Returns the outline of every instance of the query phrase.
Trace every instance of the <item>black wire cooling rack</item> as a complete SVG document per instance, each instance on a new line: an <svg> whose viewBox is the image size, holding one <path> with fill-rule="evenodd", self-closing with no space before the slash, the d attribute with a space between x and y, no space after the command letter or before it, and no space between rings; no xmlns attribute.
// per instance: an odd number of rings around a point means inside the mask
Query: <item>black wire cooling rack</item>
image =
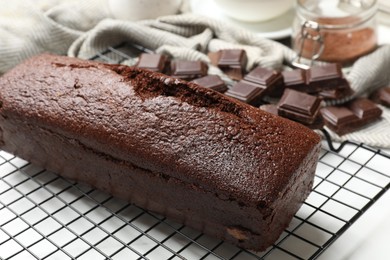
<svg viewBox="0 0 390 260"><path fill-rule="evenodd" d="M231 260L270 259L315 259L323 252L380 198L390 188L390 174L387 168L390 163L390 156L384 152L359 144L347 143L337 152L324 143L317 169L313 191L276 243L265 251L260 253L244 250L198 232L187 227L123 201L85 185L70 181L0 150L0 259L159 259L227 259ZM122 45L97 54L93 59L113 63L123 63L135 56L140 49Z"/></svg>

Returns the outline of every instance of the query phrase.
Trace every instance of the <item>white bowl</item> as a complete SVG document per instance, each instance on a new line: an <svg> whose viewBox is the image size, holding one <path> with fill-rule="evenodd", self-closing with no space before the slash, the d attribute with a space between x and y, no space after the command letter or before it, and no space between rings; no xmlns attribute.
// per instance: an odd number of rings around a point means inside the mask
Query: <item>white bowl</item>
<svg viewBox="0 0 390 260"><path fill-rule="evenodd" d="M288 11L294 4L294 0L214 0L217 5L224 13L232 18L242 21L249 22L257 22L269 20L273 18L277 17Z"/></svg>
<svg viewBox="0 0 390 260"><path fill-rule="evenodd" d="M114 18L118 19L135 21L145 19L152 19L156 18L160 16L176 14L181 6L182 0L125 0L109 0L108 2L111 13Z"/></svg>

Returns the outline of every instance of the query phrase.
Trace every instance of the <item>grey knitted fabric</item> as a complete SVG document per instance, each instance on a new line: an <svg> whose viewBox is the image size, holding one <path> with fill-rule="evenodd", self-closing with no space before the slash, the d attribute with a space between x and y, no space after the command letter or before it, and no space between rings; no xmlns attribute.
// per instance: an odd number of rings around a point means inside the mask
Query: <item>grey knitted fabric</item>
<svg viewBox="0 0 390 260"><path fill-rule="evenodd" d="M167 54L174 58L210 62L206 52L229 48L244 48L248 55L248 61L247 70L257 65L270 68L279 69L286 65L294 58L295 54L292 50L278 42L263 38L256 34L235 26L228 26L223 22L204 17L188 14L168 16L157 19L132 22L112 19L107 7L107 0L60 1L56 0L49 1L41 0L14 0L3 2L0 11L0 75L6 71L28 57L43 52L50 52L88 59L97 53L124 41L140 45L157 52ZM347 77L358 96L366 95L375 89L390 84L390 46L383 46L375 52L359 60L355 63ZM337 141L348 140L385 148L390 148L390 109L382 107L384 112L381 120L359 131L340 137L331 132L332 139ZM209 73L221 75L226 81L230 81L217 67L210 66ZM342 103L355 96L335 102ZM135 60L128 60L126 64L133 64Z"/></svg>
<svg viewBox="0 0 390 260"><path fill-rule="evenodd" d="M33 55L43 52L48 52L65 55L70 45L86 31L92 28L101 20L109 16L106 0L61 1L57 0L14 0L10 1L2 1L0 9L0 75L25 59Z"/></svg>

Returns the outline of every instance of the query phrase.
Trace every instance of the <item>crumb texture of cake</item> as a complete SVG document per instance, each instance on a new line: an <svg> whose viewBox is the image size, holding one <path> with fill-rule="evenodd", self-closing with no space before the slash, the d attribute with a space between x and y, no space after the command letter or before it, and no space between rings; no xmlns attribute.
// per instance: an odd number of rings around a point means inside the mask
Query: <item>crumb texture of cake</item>
<svg viewBox="0 0 390 260"><path fill-rule="evenodd" d="M43 54L32 58L19 65L0 78L0 146L5 150L71 179L83 182L140 206L164 215L211 235L245 248L260 251L272 245L286 227L311 190L320 148L320 137L308 128L294 122L276 116L223 95L217 92L158 73L120 65L112 65L47 54Z"/></svg>

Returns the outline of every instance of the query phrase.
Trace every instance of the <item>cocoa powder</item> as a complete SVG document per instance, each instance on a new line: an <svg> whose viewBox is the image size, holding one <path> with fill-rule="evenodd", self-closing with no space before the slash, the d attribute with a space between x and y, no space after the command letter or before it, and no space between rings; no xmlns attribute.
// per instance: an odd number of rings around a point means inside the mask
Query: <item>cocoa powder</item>
<svg viewBox="0 0 390 260"><path fill-rule="evenodd" d="M355 31L348 30L326 31L321 33L322 39L323 49L318 59L319 60L330 62L339 62L344 64L353 62L358 58L374 50L377 45L377 36L375 31L371 28L363 28ZM319 48L319 43L312 40L305 40L302 51L302 57L311 59L313 54L313 50L316 52ZM300 42L295 45L300 46ZM295 39L299 41L301 39Z"/></svg>
<svg viewBox="0 0 390 260"><path fill-rule="evenodd" d="M308 34L309 39L306 38L302 47L302 42L301 35L298 35L294 40L294 45L296 48L301 48L301 56L309 59L313 59L313 51L320 54L317 60L340 63L345 64L349 64L356 60L360 57L369 53L377 47L377 36L375 22L374 20L354 15L355 16L337 17L318 17L312 20L319 27L309 28L305 27L301 29ZM316 38L317 36L321 36L321 42L310 39L311 38ZM323 48L320 52L320 45Z"/></svg>

